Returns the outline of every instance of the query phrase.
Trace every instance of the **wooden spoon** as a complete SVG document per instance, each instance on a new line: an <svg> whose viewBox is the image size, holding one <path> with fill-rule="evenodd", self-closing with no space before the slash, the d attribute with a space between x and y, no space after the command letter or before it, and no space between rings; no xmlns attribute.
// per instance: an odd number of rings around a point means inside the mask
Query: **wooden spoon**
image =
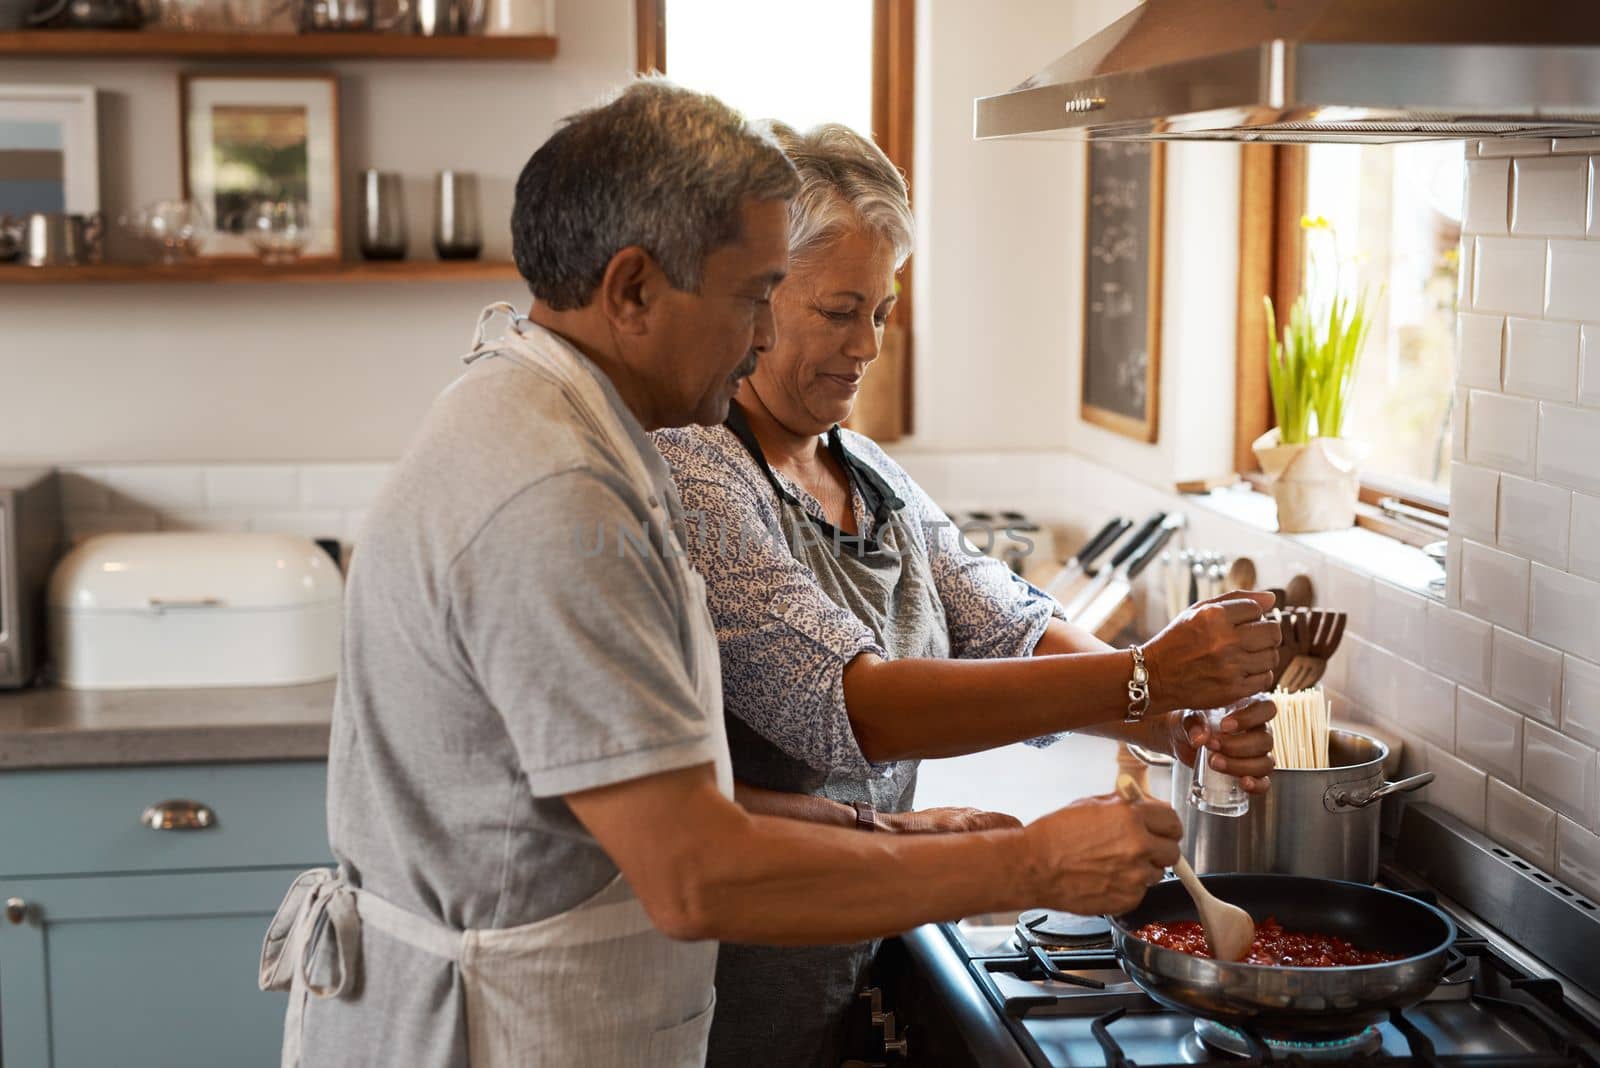
<svg viewBox="0 0 1600 1068"><path fill-rule="evenodd" d="M1194 901L1213 957L1225 961L1238 961L1243 959L1255 937L1255 925L1249 914L1241 908L1218 899L1206 889L1188 862L1180 855L1173 868ZM1130 776L1122 774L1117 777L1116 791L1125 801L1134 802L1144 800L1146 796Z"/></svg>

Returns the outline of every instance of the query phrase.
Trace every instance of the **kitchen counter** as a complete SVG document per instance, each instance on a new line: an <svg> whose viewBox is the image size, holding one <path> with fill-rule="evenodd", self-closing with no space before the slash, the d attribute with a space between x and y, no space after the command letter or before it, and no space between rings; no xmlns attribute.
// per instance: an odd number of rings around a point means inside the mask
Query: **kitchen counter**
<svg viewBox="0 0 1600 1068"><path fill-rule="evenodd" d="M47 688L0 693L0 769L319 759L327 757L335 683L329 681L298 686L206 689L87 691Z"/></svg>

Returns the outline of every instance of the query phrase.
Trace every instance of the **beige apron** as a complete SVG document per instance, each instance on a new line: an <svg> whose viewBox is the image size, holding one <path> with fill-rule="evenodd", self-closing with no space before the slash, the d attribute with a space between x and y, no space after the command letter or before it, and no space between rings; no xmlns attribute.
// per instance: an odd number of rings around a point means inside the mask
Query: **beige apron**
<svg viewBox="0 0 1600 1068"><path fill-rule="evenodd" d="M371 892L347 885L332 868L304 871L292 885L271 924L263 944L259 980L262 990L289 990L282 1058L283 1068L300 1068L304 1011L308 997L337 998L356 989L363 924L458 966L464 988L469 1058L474 1068L593 1065L686 1068L703 1065L714 1003L715 942L676 942L659 933L620 874L591 898L569 910L530 924L511 928L456 930L398 907ZM719 752L714 766L719 790L732 798L732 774L726 743L717 642L701 578L688 564L668 513L635 446L598 384L563 340L519 317L509 304L487 307L479 320L468 361L496 354L555 379L576 402L582 419L617 455L666 536L668 554L690 600L695 624L692 670L701 707ZM512 318L512 333L490 344L483 341L483 327L500 311ZM326 983L313 980L312 960L328 974Z"/></svg>

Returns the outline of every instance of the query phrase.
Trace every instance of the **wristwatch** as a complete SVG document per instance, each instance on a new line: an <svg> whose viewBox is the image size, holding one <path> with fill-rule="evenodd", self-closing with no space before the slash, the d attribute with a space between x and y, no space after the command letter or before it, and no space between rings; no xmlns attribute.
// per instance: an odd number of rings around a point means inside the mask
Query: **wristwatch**
<svg viewBox="0 0 1600 1068"><path fill-rule="evenodd" d="M878 831L882 828L878 822L876 808L869 802L855 801L851 803L855 811L855 829L863 831Z"/></svg>
<svg viewBox="0 0 1600 1068"><path fill-rule="evenodd" d="M1123 723L1134 724L1141 722L1150 708L1149 675L1142 650L1138 645L1130 646L1133 661L1132 674L1127 686L1129 702Z"/></svg>

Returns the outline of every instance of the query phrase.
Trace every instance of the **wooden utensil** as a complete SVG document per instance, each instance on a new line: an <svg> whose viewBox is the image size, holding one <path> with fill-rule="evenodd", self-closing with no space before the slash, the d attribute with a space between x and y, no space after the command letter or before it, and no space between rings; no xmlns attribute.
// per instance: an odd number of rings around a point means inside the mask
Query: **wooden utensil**
<svg viewBox="0 0 1600 1068"><path fill-rule="evenodd" d="M1319 681L1327 669L1328 661L1340 645L1347 620L1347 613L1320 611L1309 613L1308 627L1310 634L1304 648L1289 662L1278 681L1278 687L1290 693L1308 688Z"/></svg>
<svg viewBox="0 0 1600 1068"><path fill-rule="evenodd" d="M1243 959L1255 937L1255 924L1249 914L1239 907L1223 902L1208 891L1185 859L1180 855L1173 869L1193 899L1213 957L1221 961L1238 961ZM1118 775L1116 786L1117 794L1128 802L1142 801L1146 796L1130 775Z"/></svg>

